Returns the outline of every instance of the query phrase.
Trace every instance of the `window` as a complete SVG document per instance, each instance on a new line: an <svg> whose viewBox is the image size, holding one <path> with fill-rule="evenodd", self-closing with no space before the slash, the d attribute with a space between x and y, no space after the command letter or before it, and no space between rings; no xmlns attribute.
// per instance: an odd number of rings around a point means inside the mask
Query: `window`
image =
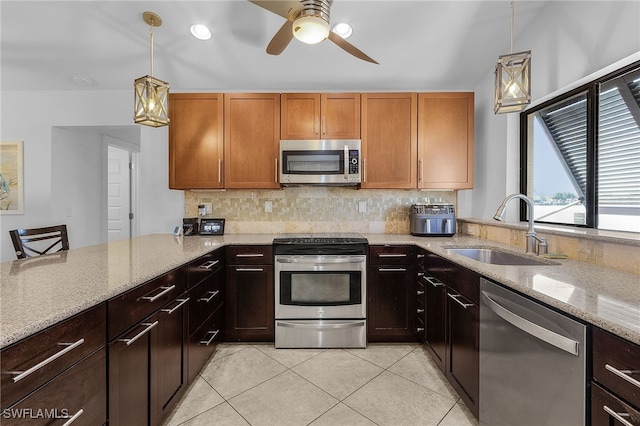
<svg viewBox="0 0 640 426"><path fill-rule="evenodd" d="M620 231L640 232L640 63L635 64L578 88L526 111L521 114L521 186L521 191L534 201L534 221ZM526 220L526 212L523 208L520 219Z"/></svg>

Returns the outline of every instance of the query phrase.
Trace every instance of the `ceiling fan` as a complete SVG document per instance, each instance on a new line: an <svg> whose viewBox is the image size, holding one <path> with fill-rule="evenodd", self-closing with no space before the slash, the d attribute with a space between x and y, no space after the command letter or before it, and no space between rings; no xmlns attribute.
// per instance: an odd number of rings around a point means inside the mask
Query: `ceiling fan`
<svg viewBox="0 0 640 426"><path fill-rule="evenodd" d="M328 39L350 54L362 60L377 64L377 62L349 43L343 38L330 30L330 10L333 0L249 0L250 2L282 17L287 20L274 36L267 47L266 52L272 55L279 55L288 45L294 37L307 44L315 44Z"/></svg>

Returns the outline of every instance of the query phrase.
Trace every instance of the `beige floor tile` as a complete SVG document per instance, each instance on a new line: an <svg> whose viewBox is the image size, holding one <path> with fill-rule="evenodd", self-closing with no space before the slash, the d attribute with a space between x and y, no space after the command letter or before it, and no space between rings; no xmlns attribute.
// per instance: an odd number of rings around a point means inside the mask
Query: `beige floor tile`
<svg viewBox="0 0 640 426"><path fill-rule="evenodd" d="M415 383L389 372L385 371L343 401L348 406L360 413L364 414L374 422L382 426L415 425L436 425L441 421L454 405L455 401L423 387Z"/></svg>
<svg viewBox="0 0 640 426"><path fill-rule="evenodd" d="M189 388L168 418L164 423L164 426L176 426L224 402L224 400L205 380L198 376L198 377Z"/></svg>
<svg viewBox="0 0 640 426"><path fill-rule="evenodd" d="M234 343L223 343L217 345L214 353L209 362L211 362L232 354L245 349L252 347L253 346L248 344Z"/></svg>
<svg viewBox="0 0 640 426"><path fill-rule="evenodd" d="M340 403L311 423L310 426L375 426L375 423L345 405Z"/></svg>
<svg viewBox="0 0 640 426"><path fill-rule="evenodd" d="M270 344L271 345L256 345L255 347L265 354L282 364L288 368L292 368L301 363L324 352L324 349L276 349L274 345Z"/></svg>
<svg viewBox="0 0 640 426"><path fill-rule="evenodd" d="M477 426L478 422L473 415L461 401L455 405L438 426Z"/></svg>
<svg viewBox="0 0 640 426"><path fill-rule="evenodd" d="M287 371L229 400L229 404L253 426L267 425L306 425L332 408L338 401L291 371Z"/></svg>
<svg viewBox="0 0 640 426"><path fill-rule="evenodd" d="M211 425L220 426L249 426L249 423L240 415L227 403L223 403L197 416L185 423L183 423L183 426L213 426Z"/></svg>
<svg viewBox="0 0 640 426"><path fill-rule="evenodd" d="M326 351L293 368L292 370L341 401L383 371L383 369L344 350L336 349Z"/></svg>
<svg viewBox="0 0 640 426"><path fill-rule="evenodd" d="M458 400L458 395L429 355L424 347L417 347L412 352L390 367L388 371L395 373L409 380L454 400Z"/></svg>
<svg viewBox="0 0 640 426"><path fill-rule="evenodd" d="M387 368L397 362L416 348L419 344L402 343L392 344L373 343L375 344L368 344L365 350L360 349L346 350L350 353L375 364L383 368Z"/></svg>
<svg viewBox="0 0 640 426"><path fill-rule="evenodd" d="M249 347L218 359L215 358L202 370L201 375L221 396L227 400L283 372L286 368L254 347Z"/></svg>

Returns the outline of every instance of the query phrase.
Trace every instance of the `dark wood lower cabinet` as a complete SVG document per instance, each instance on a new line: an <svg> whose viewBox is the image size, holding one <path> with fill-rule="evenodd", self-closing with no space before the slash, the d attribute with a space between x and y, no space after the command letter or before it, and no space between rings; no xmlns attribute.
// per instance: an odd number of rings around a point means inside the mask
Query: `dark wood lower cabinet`
<svg viewBox="0 0 640 426"><path fill-rule="evenodd" d="M424 282L425 300L425 342L435 361L443 372L445 371L446 331L446 313L445 315L447 293L446 288L442 282L430 276L425 276L420 278Z"/></svg>
<svg viewBox="0 0 640 426"><path fill-rule="evenodd" d="M58 376L17 404L3 411L0 419L0 423L7 426L22 425L28 426L58 424L62 424L74 417L73 425L81 425L92 426L105 424L107 420L107 399L106 395L107 383L106 358L106 348L103 347Z"/></svg>
<svg viewBox="0 0 640 426"><path fill-rule="evenodd" d="M235 265L227 267L227 314L225 322L226 332L226 339L232 341L274 341L275 334L274 313L274 298L273 265Z"/></svg>
<svg viewBox="0 0 640 426"><path fill-rule="evenodd" d="M186 388L187 381L186 338L187 333L186 308L187 301L186 297L176 299L126 333L117 338L109 344L109 425L158 425L172 408Z"/></svg>

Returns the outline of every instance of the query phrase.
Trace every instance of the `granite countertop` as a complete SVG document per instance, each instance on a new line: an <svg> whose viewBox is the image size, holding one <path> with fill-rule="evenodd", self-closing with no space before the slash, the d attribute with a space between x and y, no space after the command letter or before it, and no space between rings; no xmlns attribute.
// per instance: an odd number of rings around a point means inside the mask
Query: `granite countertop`
<svg viewBox="0 0 640 426"><path fill-rule="evenodd" d="M158 234L86 247L41 257L4 262L0 263L0 347L4 347L97 304L225 245L252 244L271 244L275 234L238 234L234 235L177 237L170 234ZM383 234L364 234L371 244L411 244L421 247L475 271L489 279L499 282L583 320L598 326L640 345L640 275L627 273L582 262L565 259L550 261L540 266L508 266L484 264L456 254L449 254L445 248L452 246L492 246L515 252L512 247L460 234L453 237L417 237L409 235Z"/></svg>

